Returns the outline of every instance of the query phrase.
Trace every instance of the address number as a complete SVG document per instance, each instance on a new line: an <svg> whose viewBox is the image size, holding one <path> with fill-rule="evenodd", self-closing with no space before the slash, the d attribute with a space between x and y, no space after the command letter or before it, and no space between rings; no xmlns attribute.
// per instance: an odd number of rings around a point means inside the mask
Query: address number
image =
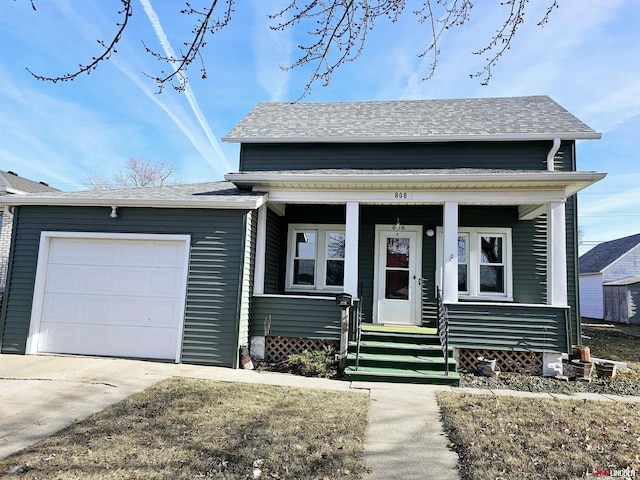
<svg viewBox="0 0 640 480"><path fill-rule="evenodd" d="M397 199L409 199L410 197L409 193L407 192L395 192L394 194L394 198Z"/></svg>

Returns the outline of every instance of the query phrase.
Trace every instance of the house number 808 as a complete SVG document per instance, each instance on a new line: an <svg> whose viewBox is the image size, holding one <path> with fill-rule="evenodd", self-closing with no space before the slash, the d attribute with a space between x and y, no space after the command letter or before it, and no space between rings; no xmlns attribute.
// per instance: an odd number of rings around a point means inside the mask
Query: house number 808
<svg viewBox="0 0 640 480"><path fill-rule="evenodd" d="M398 199L405 199L409 198L409 196L407 192L395 192L395 198Z"/></svg>

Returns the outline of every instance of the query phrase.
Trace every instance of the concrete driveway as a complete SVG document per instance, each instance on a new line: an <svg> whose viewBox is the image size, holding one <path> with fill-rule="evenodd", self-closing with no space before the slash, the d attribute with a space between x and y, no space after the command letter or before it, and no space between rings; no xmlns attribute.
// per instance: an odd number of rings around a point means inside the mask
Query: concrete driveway
<svg viewBox="0 0 640 480"><path fill-rule="evenodd" d="M179 376L233 382L253 383L343 391L360 391L370 395L369 425L365 442L365 459L371 473L366 479L457 479L457 455L447 448L448 441L442 430L435 394L436 390L450 387L436 387L379 383L345 382L283 374L205 366L190 365L123 359L49 355L5 355L0 355L0 459L19 450L168 377Z"/></svg>

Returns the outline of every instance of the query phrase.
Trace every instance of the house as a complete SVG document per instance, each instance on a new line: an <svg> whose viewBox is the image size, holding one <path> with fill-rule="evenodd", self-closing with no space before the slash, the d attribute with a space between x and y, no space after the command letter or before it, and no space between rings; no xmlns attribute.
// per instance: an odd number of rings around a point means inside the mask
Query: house
<svg viewBox="0 0 640 480"><path fill-rule="evenodd" d="M321 103L260 103L222 140L240 144L239 171L225 175L225 182L144 189L38 195L14 201L19 218L7 299L2 315L2 353L59 352L140 357L236 367L240 345L283 351L334 342L346 351L346 336L355 340L354 323L363 322L368 335L384 335L361 343L361 376L376 369L364 365L378 356L372 349L384 338L394 340L395 366L385 371L384 380L399 368L422 372L411 363L432 347L421 343L424 327L435 327L437 311L447 312L449 346L455 350L461 367L481 353L495 354L504 367L533 371L558 362L561 353L580 343L580 316L577 298L576 193L604 177L602 173L576 171L575 141L601 136L545 95L532 97L412 101ZM343 293L351 296L355 305L336 306ZM354 375L353 358L346 369Z"/></svg>
<svg viewBox="0 0 640 480"><path fill-rule="evenodd" d="M579 260L580 284L580 306L582 316L588 318L628 322L629 315L627 307L620 308L617 301L614 301L614 293L605 296L606 285L616 286L616 283L622 281L622 285L633 285L635 281L629 282L640 275L640 233L622 238L601 243L581 256ZM621 289L617 288L609 290L617 292ZM606 299L610 308L605 308Z"/></svg>
<svg viewBox="0 0 640 480"><path fill-rule="evenodd" d="M43 182L37 182L21 177L17 173L10 171L4 171L0 170L0 207L4 207L3 200L6 196L23 195L31 193L52 192L58 190ZM0 214L0 292L4 292L11 238L13 216L9 208L3 209Z"/></svg>

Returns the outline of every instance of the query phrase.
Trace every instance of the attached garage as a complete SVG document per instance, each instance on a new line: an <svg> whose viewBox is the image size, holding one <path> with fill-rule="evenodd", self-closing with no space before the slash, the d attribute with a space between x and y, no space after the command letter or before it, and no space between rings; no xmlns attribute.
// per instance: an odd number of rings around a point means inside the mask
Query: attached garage
<svg viewBox="0 0 640 480"><path fill-rule="evenodd" d="M240 347L248 343L252 277L254 268L257 210L266 201L263 194L240 191L228 181L103 191L65 192L9 199L13 212L13 235L6 292L0 315L0 354L57 353L159 359L193 364L238 367Z"/></svg>
<svg viewBox="0 0 640 480"><path fill-rule="evenodd" d="M183 324L189 245L189 236L161 235L119 235L58 232L42 232L36 279L35 300L27 349L28 353L64 353L179 360Z"/></svg>

